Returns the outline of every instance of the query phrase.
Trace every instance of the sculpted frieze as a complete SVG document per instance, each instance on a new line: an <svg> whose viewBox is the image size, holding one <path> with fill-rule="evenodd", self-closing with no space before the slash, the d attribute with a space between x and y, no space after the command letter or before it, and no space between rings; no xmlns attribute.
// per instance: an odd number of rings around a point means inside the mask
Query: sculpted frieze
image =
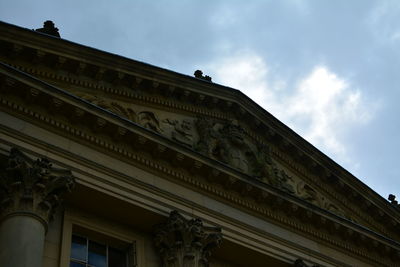
<svg viewBox="0 0 400 267"><path fill-rule="evenodd" d="M167 118L162 121L165 125L165 129L169 128L170 137L175 141L187 146L192 147L194 142L193 123L189 120L185 119L181 120Z"/></svg>
<svg viewBox="0 0 400 267"><path fill-rule="evenodd" d="M270 147L255 140L246 131L236 120L225 120L200 117L191 117L136 105L125 103L124 102L81 93L77 93L77 95L94 104L140 125L145 128L162 135L180 144L190 148L208 157L225 164L258 180L302 199L315 205L330 211L338 215L349 218L339 208L327 199L311 186L272 159Z"/></svg>
<svg viewBox="0 0 400 267"><path fill-rule="evenodd" d="M153 112L149 111L141 111L137 113L137 119L133 122L136 122L146 128L153 131L161 134L163 131L160 124L160 120L157 115Z"/></svg>
<svg viewBox="0 0 400 267"><path fill-rule="evenodd" d="M135 111L130 108L125 107L119 103L115 101L110 101L102 98L98 96L82 93L76 93L76 95L85 100L93 104L109 111L117 115L128 119L135 122L137 121L137 115Z"/></svg>

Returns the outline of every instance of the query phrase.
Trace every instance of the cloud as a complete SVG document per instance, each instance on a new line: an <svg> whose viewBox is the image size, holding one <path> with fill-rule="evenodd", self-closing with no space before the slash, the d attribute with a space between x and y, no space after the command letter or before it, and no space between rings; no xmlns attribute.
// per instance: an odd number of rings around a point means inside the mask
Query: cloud
<svg viewBox="0 0 400 267"><path fill-rule="evenodd" d="M360 90L354 88L351 83L333 72L326 66L322 65L315 66L304 76L289 84L269 67L262 57L251 51L244 50L238 52L231 56L221 58L203 68L212 74L213 81L239 89L298 133L307 140L342 164L357 168L358 163L351 160L348 148L352 145L345 142L345 137L353 128L366 125L373 117L377 107L366 100Z"/></svg>
<svg viewBox="0 0 400 267"><path fill-rule="evenodd" d="M288 98L283 100L288 107L284 115L290 122L294 123L294 127L299 128L305 138L318 147L321 147L334 155L344 157L348 161L346 146L341 139L342 135L352 127L365 124L372 118L371 110L366 109L362 97L361 91L350 88L350 85L343 79L339 77L324 66L318 66L313 69L309 75L301 80L294 90L294 94Z"/></svg>
<svg viewBox="0 0 400 267"><path fill-rule="evenodd" d="M220 59L220 60L205 67L205 69L210 70L215 78L216 81L227 86L230 86L244 91L246 95L247 95L259 104L265 103L269 97L273 97L270 94L270 90L267 90L268 87L267 80L268 69L263 59L257 55L246 51L242 51L231 57L227 57Z"/></svg>

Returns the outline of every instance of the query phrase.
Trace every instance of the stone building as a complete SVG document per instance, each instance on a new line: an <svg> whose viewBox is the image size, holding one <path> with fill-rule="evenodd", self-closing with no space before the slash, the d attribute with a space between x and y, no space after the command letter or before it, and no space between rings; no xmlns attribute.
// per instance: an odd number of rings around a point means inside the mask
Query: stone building
<svg viewBox="0 0 400 267"><path fill-rule="evenodd" d="M239 91L214 83L199 71L191 77L62 39L53 23L46 22L44 27L35 31L0 22L0 267L65 267L69 266L126 267L191 266L206 267L260 266L400 266L400 208L392 195L388 202Z"/></svg>

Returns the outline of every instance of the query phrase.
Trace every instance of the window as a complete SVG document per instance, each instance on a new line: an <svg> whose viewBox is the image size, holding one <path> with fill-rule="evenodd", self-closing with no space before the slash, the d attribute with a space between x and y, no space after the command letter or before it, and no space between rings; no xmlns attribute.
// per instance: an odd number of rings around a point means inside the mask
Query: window
<svg viewBox="0 0 400 267"><path fill-rule="evenodd" d="M92 240L84 236L73 233L72 237L70 261L70 267L132 267L136 265L134 262L134 245L130 245L120 242L113 241L109 244L101 240Z"/></svg>
<svg viewBox="0 0 400 267"><path fill-rule="evenodd" d="M108 220L102 217L98 217L85 211L70 208L65 211L62 236L62 241L60 254L60 266L65 267L136 267L142 264L144 255L143 238L127 226L114 221Z"/></svg>

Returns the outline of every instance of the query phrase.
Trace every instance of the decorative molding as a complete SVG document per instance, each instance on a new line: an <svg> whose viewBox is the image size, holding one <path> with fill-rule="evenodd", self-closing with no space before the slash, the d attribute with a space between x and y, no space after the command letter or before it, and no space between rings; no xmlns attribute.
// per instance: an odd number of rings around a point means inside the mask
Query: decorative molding
<svg viewBox="0 0 400 267"><path fill-rule="evenodd" d="M315 175L309 173L305 168L283 153L278 149L271 146L271 154L277 159L288 165L291 169L297 173L299 177L305 181L316 186L318 186L318 190L341 205L342 207L346 207L350 212L351 216L342 214L341 215L350 220L355 221L354 216L357 216L357 219L361 219L365 223L370 225L380 232L389 236L390 235L388 229L380 224L372 217L371 212L367 213L360 211L360 204L355 205L334 190L332 190L331 186L326 186L326 183L321 183L321 180L328 178L324 177L318 177Z"/></svg>
<svg viewBox="0 0 400 267"><path fill-rule="evenodd" d="M113 94L120 97L128 98L133 100L147 103L160 105L172 109L181 110L186 112L190 112L196 114L203 115L215 118L224 119L228 119L228 116L225 114L208 110L210 109L197 107L194 105L188 105L166 99L160 99L156 97L150 95L146 95L136 92L135 88L128 88L134 91L129 92L111 87L106 86L104 83L94 82L90 80L83 80L77 79L72 76L68 75L64 75L57 73L53 73L42 70L40 70L30 67L8 63L11 66L24 72L42 77L53 79L61 82L65 82L86 88L94 89L104 91L102 92Z"/></svg>
<svg viewBox="0 0 400 267"><path fill-rule="evenodd" d="M221 229L218 227L208 227L204 226L202 220L197 218L188 220L176 211L172 211L166 223L155 226L154 237L154 241L155 245L158 250L164 267L178 267L182 266L189 267L205 267L209 266L208 258L210 257L212 250L220 245L222 238Z"/></svg>
<svg viewBox="0 0 400 267"><path fill-rule="evenodd" d="M71 191L75 183L70 171L53 168L51 162L46 158L41 158L34 160L29 157L16 148L12 148L6 163L0 168L0 212L1 218L23 215L33 216L38 218L46 228L60 202L63 194Z"/></svg>

